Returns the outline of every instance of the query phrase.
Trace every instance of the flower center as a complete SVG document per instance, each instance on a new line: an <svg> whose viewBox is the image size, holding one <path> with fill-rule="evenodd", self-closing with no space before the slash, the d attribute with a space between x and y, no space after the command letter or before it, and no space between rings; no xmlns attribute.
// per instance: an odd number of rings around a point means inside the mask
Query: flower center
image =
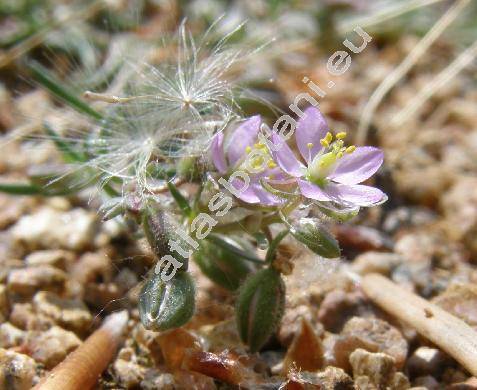
<svg viewBox="0 0 477 390"><path fill-rule="evenodd" d="M247 155L245 159L241 165L241 168L244 169L250 173L255 173L255 174L263 172L266 169L273 169L278 165L273 161L265 144L260 142L253 145L253 147L249 146L246 147L245 151Z"/></svg>
<svg viewBox="0 0 477 390"><path fill-rule="evenodd" d="M306 174L307 179L318 186L323 187L328 182L327 177L334 169L337 161L342 158L345 153L348 154L353 153L356 148L353 144L345 148L343 139L346 137L346 133L342 132L338 133L333 142L333 136L329 131L325 137L320 140L320 142L323 148L313 159L308 166ZM307 145L310 149L314 147L311 143Z"/></svg>

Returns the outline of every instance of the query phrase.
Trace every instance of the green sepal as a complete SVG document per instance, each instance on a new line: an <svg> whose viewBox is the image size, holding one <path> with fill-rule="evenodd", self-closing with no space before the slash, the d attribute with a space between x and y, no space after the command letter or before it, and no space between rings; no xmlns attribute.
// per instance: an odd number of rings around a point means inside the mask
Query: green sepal
<svg viewBox="0 0 477 390"><path fill-rule="evenodd" d="M359 206L355 209L349 210L336 210L325 207L324 206L316 205L316 206L320 212L321 212L328 217L329 217L339 222L346 222L352 219L358 215L359 211Z"/></svg>
<svg viewBox="0 0 477 390"><path fill-rule="evenodd" d="M260 350L277 328L283 315L285 300L285 285L279 273L273 268L266 268L249 277L240 288L236 306L236 318L239 334L242 341L249 346L251 352L256 352Z"/></svg>
<svg viewBox="0 0 477 390"><path fill-rule="evenodd" d="M141 322L146 329L157 331L163 331L179 327L186 324L194 314L195 306L195 288L194 283L189 273L179 271L170 281L164 282L161 278L160 274L153 273L146 281L139 295L139 311Z"/></svg>
<svg viewBox="0 0 477 390"><path fill-rule="evenodd" d="M338 241L335 238L323 225L318 219L312 218L302 218L291 223L284 218L284 222L290 227L290 232L297 240L305 245L316 254L326 258L336 258L340 256L340 249Z"/></svg>

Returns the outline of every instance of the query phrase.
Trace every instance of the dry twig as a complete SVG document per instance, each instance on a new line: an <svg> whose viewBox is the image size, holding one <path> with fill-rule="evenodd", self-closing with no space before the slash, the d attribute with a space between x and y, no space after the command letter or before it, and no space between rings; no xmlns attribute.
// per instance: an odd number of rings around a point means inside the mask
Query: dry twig
<svg viewBox="0 0 477 390"><path fill-rule="evenodd" d="M427 338L455 359L473 375L477 375L477 333L463 321L437 306L395 284L385 277L378 274L368 274L362 278L361 283L363 289L370 299L384 310L415 329L423 336Z"/></svg>

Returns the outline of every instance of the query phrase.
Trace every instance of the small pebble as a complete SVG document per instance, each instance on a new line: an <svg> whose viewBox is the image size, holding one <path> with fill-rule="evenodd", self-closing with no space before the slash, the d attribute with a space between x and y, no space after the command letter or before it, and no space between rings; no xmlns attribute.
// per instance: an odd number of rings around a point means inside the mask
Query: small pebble
<svg viewBox="0 0 477 390"><path fill-rule="evenodd" d="M13 390L30 390L34 383L36 365L34 360L28 356L23 354L1 348L0 349L0 389Z"/></svg>
<svg viewBox="0 0 477 390"><path fill-rule="evenodd" d="M30 332L27 337L26 343L26 347L30 352L31 357L37 361L45 365L49 370L62 361L67 355L81 344L81 341L73 332L67 331L57 326L54 326L44 332L38 331Z"/></svg>

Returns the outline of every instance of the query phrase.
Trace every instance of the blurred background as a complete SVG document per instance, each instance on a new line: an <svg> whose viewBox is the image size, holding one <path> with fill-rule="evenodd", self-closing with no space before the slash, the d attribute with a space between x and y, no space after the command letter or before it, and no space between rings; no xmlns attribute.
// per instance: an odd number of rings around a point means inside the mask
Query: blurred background
<svg viewBox="0 0 477 390"><path fill-rule="evenodd" d="M48 89L40 74L47 74L82 100L83 92L114 93L115 88L127 75L127 65L143 60L156 65L175 58L173 36L184 18L193 36L200 37L211 25L210 44L215 43L243 22L244 26L229 36L230 43L247 49L249 57L231 70L234 78L247 93L236 97L244 116L262 113L271 125L281 110L286 112L298 94L311 91L302 79L311 80L326 93L318 101L334 132L346 131L356 144L377 145L385 151L385 162L374 184L388 194L389 200L381 206L361 214L356 221L332 227L343 247L343 264L304 261L287 281L289 300L283 328L264 359L267 373L281 359L296 332L296 318L308 317L317 331L341 335L344 324L352 317L383 317L370 309L358 289L343 279L347 268L362 274L376 270L428 299L432 299L477 329L477 60L477 2L473 0L290 0L198 0L78 1L0 0L0 183L22 181L34 167L60 160L52 141L44 137L43 121L51 122L62 136L84 119ZM0 193L0 355L1 379L11 374L6 364L13 358L4 351L15 351L21 368L9 388L26 388L60 361L86 337L104 314L125 307L132 313L130 339L101 379L101 388L226 388L222 380L213 381L167 368L167 348L139 326L136 316L137 285L153 260L144 248L136 244L114 223L100 224L91 192L74 196L41 198ZM465 382L471 376L448 356L424 369L410 359L414 352L427 344L407 329L400 344L391 335L375 349L394 355L411 385L433 388ZM235 346L229 323L233 298L200 278L199 311L190 327L208 340L210 350L221 351ZM341 75L331 75L326 63L337 49L351 54L351 66ZM355 28L360 27L372 40L357 54L342 44L347 39L359 47L364 41ZM393 342L407 348L397 354ZM341 368L337 356L333 364Z"/></svg>

